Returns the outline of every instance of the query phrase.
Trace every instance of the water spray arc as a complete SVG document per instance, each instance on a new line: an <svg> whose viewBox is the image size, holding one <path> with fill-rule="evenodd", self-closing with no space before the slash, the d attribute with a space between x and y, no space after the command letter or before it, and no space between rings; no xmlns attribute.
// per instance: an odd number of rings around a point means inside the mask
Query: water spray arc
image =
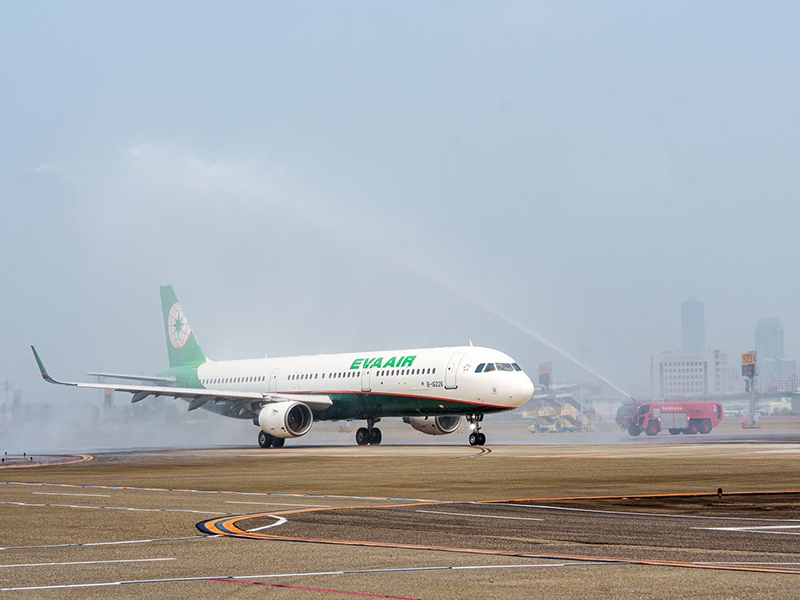
<svg viewBox="0 0 800 600"><path fill-rule="evenodd" d="M479 300L475 299L474 301L482 308L494 316L541 343L550 348L582 369L591 374L628 398L632 399L632 396L616 385L562 349L539 334L509 316Z"/></svg>

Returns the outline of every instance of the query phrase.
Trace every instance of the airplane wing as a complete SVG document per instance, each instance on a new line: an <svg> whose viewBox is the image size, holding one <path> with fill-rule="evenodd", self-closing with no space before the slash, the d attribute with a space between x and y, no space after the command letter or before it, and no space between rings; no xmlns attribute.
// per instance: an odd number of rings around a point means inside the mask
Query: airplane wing
<svg viewBox="0 0 800 600"><path fill-rule="evenodd" d="M150 396L191 399L188 410L195 410L210 401L259 404L293 401L303 402L313 409L323 409L332 405L332 401L329 396L317 394L291 394L251 392L235 390L218 390L198 388L185 388L170 386L125 385L98 383L68 382L57 380L50 376L36 350L32 345L31 347L42 377L47 383L83 388L111 390L132 393L132 402L136 403Z"/></svg>
<svg viewBox="0 0 800 600"><path fill-rule="evenodd" d="M176 381L174 377L164 377L146 376L108 373L92 372L86 374L90 376L137 381L147 382L155 384L171 385L174 386Z"/></svg>

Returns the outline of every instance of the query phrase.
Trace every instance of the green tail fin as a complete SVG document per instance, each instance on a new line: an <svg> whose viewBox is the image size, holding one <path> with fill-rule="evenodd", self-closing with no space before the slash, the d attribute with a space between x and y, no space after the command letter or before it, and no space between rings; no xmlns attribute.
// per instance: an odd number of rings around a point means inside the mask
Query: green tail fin
<svg viewBox="0 0 800 600"><path fill-rule="evenodd" d="M160 287L163 314L170 368L186 366L198 366L206 362L206 358L197 341L184 312L171 285Z"/></svg>

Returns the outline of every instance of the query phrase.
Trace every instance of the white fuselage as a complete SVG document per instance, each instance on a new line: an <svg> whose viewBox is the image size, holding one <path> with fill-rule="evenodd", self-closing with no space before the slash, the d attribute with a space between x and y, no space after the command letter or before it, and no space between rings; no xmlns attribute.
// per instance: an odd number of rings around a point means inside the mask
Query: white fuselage
<svg viewBox="0 0 800 600"><path fill-rule="evenodd" d="M476 412L491 412L514 409L528 402L533 395L534 387L529 377L505 353L486 348L468 346L427 349L419 349L228 361L207 361L198 368L197 373L201 385L208 390L223 389L247 392L280 393L298 395L328 395L334 400L334 406L316 414L317 419L359 418L365 413L381 416L398 416L424 414L468 414ZM480 372L475 372L479 365L484 365Z"/></svg>

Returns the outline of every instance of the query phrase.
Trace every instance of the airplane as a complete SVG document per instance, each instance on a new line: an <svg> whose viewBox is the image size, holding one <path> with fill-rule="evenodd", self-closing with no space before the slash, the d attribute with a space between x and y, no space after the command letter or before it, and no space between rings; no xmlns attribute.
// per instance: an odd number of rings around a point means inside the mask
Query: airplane
<svg viewBox="0 0 800 600"><path fill-rule="evenodd" d="M314 421L365 420L367 425L358 429L355 436L357 445L379 445L383 434L375 425L383 418L399 417L416 430L431 435L443 435L456 432L464 415L470 425L469 445L482 446L487 441L480 429L484 414L512 410L528 402L534 393L533 382L512 358L496 350L473 346L416 349L222 361L210 361L203 352L172 287L160 286L169 368L153 377L94 372L90 375L134 381L138 384L87 383L58 381L49 375L36 349L31 347L41 375L48 383L82 388L105 389L131 393L133 404L152 396L179 398L189 403L189 412L201 408L229 417L251 420L259 428L258 443L263 448L283 448L286 439L298 438L308 433Z"/></svg>

